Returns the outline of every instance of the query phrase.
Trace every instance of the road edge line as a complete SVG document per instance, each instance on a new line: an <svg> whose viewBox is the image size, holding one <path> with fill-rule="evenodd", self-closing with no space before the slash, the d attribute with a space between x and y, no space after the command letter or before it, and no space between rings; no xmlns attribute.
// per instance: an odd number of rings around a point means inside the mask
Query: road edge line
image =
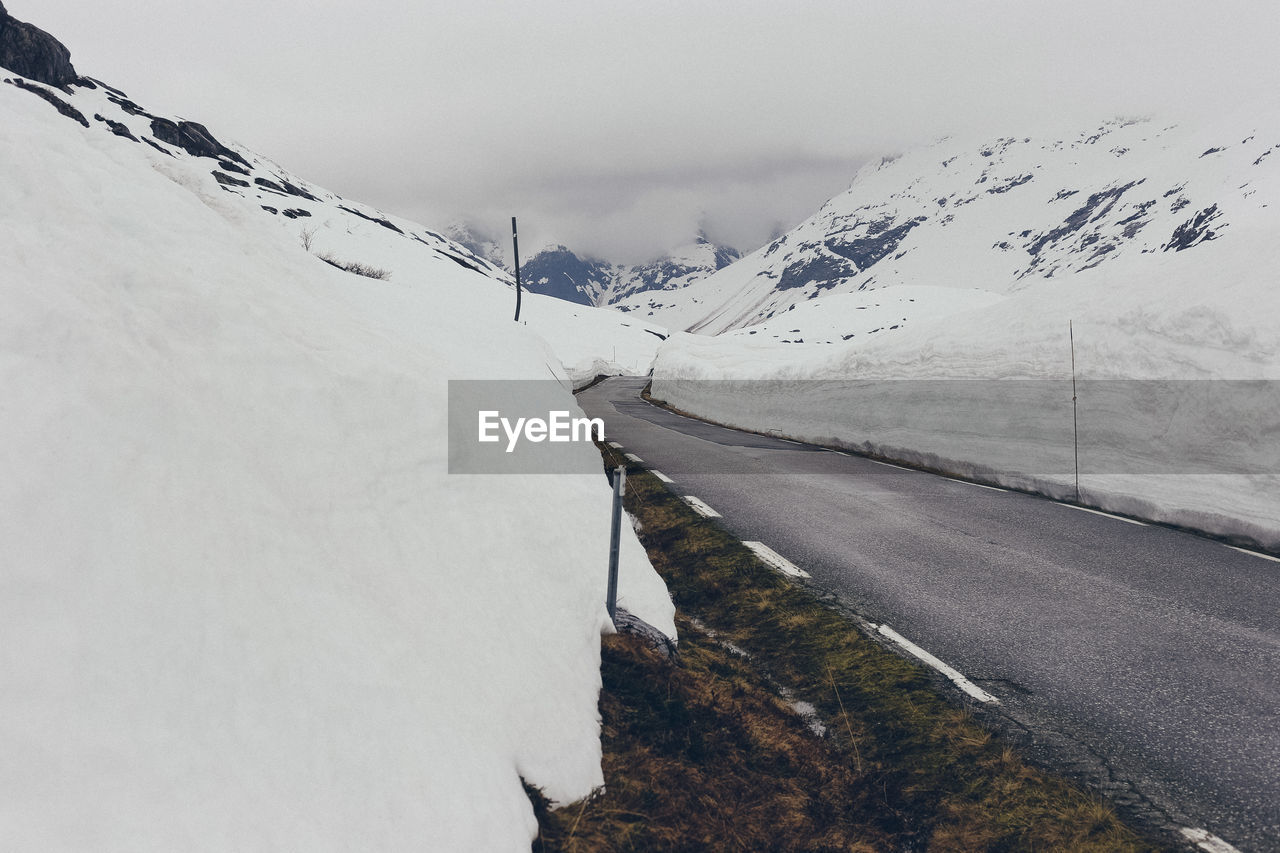
<svg viewBox="0 0 1280 853"><path fill-rule="evenodd" d="M1000 700L974 684L958 671L919 646L908 640L888 626L881 624L876 626L876 630L917 658L939 672L950 680L965 693L976 700L984 703L999 704Z"/></svg>

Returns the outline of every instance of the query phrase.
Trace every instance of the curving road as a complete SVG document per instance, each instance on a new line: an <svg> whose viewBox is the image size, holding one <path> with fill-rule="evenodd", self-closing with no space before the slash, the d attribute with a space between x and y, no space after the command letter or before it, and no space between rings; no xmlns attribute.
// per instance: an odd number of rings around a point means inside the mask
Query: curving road
<svg viewBox="0 0 1280 853"><path fill-rule="evenodd" d="M640 400L644 379L612 379L579 394L579 403L589 415L605 418L607 436L673 480L670 489L698 497L724 516L723 524L745 540L759 540L812 575L811 583L835 594L860 617L890 626L998 699L979 711L1035 759L1064 770L1101 790L1133 818L1207 850L1280 851L1280 563L1179 531L1082 510L1033 496L985 487L805 445L718 427L671 413Z"/></svg>

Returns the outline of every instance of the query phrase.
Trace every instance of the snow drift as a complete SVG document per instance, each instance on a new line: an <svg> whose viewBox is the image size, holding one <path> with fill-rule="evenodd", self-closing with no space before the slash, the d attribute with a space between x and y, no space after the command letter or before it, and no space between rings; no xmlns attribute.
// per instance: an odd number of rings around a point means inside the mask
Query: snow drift
<svg viewBox="0 0 1280 853"><path fill-rule="evenodd" d="M604 609L610 490L603 476L448 477L445 394L449 378L561 379L555 408L575 408L560 360L535 331L542 322L564 337L601 319L572 318L547 301L529 307L529 325L511 323L511 290L498 274L443 256L457 248L338 209L337 197L311 192L316 247L394 269L389 281L355 276L324 263L300 245L298 224L227 188L203 157L110 131L104 117L141 133L147 125L101 88L73 87L57 97L105 120L82 125L14 86L0 85L0 269L0 656L0 848L35 850L526 849L535 827L521 777L561 802L582 797L600 783L598 635L610 629ZM620 604L671 635L673 610L634 536L626 538ZM255 173L272 165L243 149L232 149Z"/></svg>

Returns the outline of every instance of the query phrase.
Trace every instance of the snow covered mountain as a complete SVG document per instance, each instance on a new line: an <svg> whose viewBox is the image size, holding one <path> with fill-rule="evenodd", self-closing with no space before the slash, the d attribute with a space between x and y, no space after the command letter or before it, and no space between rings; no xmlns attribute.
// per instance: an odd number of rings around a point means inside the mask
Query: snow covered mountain
<svg viewBox="0 0 1280 853"><path fill-rule="evenodd" d="M1280 138L1255 131L1246 121L1237 129L1207 133L1148 120L1115 120L1068 138L1009 137L965 142L950 140L863 168L848 191L830 200L818 213L771 244L650 309L643 315L673 327L712 334L762 323L814 300L902 285L977 288L989 293L1012 294L1049 279L1062 284L1074 273L1112 264L1122 257L1184 252L1248 224L1271 201L1267 193L1280 152L1272 153ZM823 339L870 332L856 324L820 334Z"/></svg>
<svg viewBox="0 0 1280 853"><path fill-rule="evenodd" d="M1079 496L1085 503L1280 549L1280 449L1273 440L1280 411L1280 298L1274 272L1280 261L1280 115L1254 111L1235 120L1184 126L1154 121L1113 121L1068 138L1019 136L980 141L948 140L863 169L851 187L790 233L726 269L690 285L649 317L702 334L675 335L659 352L652 392L681 408L725 422L845 446L997 483L1074 498L1073 446L1078 436Z"/></svg>
<svg viewBox="0 0 1280 853"><path fill-rule="evenodd" d="M635 265L617 264L587 256L580 256L561 244L541 250L522 264L522 280L530 291L585 305L610 306L625 312L661 308L667 293L675 292L725 267L739 258L737 250L715 244L700 232L694 242L681 247L654 261Z"/></svg>
<svg viewBox="0 0 1280 853"><path fill-rule="evenodd" d="M538 251L521 264L522 285L532 292L583 305L606 305L614 282L624 268L606 261L590 257L580 257L566 246L556 245Z"/></svg>
<svg viewBox="0 0 1280 853"><path fill-rule="evenodd" d="M324 191L197 123L148 110L117 89L77 74L62 44L0 11L0 368L0 645L4 655L0 732L0 850L527 850L536 827L522 779L561 801L584 797L600 784L598 634L612 629L604 609L609 493L593 446L569 448L590 475L484 477L450 474L448 386L453 379L524 380L545 406L577 411L568 389L576 371L626 359L647 364L659 340L648 326L611 313L530 295L522 324L512 323L512 282L493 264L429 229ZM626 528L620 605L673 633L667 592Z"/></svg>

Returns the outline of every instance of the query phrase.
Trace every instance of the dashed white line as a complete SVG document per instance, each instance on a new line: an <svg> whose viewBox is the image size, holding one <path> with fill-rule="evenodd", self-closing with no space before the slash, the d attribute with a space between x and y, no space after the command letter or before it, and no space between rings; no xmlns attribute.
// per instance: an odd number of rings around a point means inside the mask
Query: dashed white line
<svg viewBox="0 0 1280 853"><path fill-rule="evenodd" d="M964 692L978 701L986 703L999 703L998 699L975 685L959 672L920 647L908 640L886 625L881 624L876 628L879 632L925 663L945 676Z"/></svg>
<svg viewBox="0 0 1280 853"><path fill-rule="evenodd" d="M701 515L708 518L714 518L723 517L716 511L704 502L698 498L690 495L685 495L682 499L692 508Z"/></svg>
<svg viewBox="0 0 1280 853"><path fill-rule="evenodd" d="M1226 547L1244 554L1275 562L1280 562L1280 558L1255 551L1228 545Z"/></svg>
<svg viewBox="0 0 1280 853"><path fill-rule="evenodd" d="M943 478L953 482L985 489L1001 492L1007 492L1006 489L991 486L979 483L948 477Z"/></svg>
<svg viewBox="0 0 1280 853"><path fill-rule="evenodd" d="M1061 503L1059 505L1113 519L1140 526L1149 526L1144 522L1093 509L1070 504Z"/></svg>
<svg viewBox="0 0 1280 853"><path fill-rule="evenodd" d="M1207 853L1241 853L1238 849L1204 829L1183 828L1180 833L1191 842L1195 844Z"/></svg>
<svg viewBox="0 0 1280 853"><path fill-rule="evenodd" d="M618 449L622 449L623 445L620 444L614 441L609 441L606 445L616 450Z"/></svg>
<svg viewBox="0 0 1280 853"><path fill-rule="evenodd" d="M630 453L624 454L624 458L634 463L643 463L643 459L634 454Z"/></svg>
<svg viewBox="0 0 1280 853"><path fill-rule="evenodd" d="M761 542L744 540L743 544L755 553L763 562L788 575L801 578L810 578L809 574L798 567Z"/></svg>
<svg viewBox="0 0 1280 853"><path fill-rule="evenodd" d="M902 466L874 459L868 459L868 461L884 466L906 471L913 471L915 470Z"/></svg>
<svg viewBox="0 0 1280 853"><path fill-rule="evenodd" d="M650 473L656 477L661 481L665 483L673 483L674 481L669 477L656 469L650 469L649 473Z"/></svg>

